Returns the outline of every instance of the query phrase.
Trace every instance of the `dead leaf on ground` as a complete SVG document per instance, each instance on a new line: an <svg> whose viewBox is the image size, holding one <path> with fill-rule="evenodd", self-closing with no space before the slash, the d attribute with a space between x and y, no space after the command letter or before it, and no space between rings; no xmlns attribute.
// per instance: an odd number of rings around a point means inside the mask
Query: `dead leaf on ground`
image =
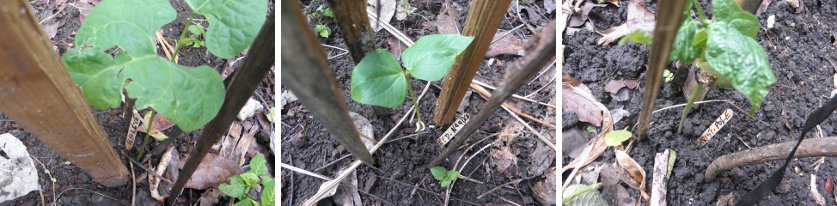
<svg viewBox="0 0 837 206"><path fill-rule="evenodd" d="M625 152L621 150L614 150L617 162L631 177L634 182L638 182L639 184L637 189L639 190L642 197L646 202L650 202L650 197L647 192L646 187L646 174L643 168L632 158ZM629 183L629 185L633 185Z"/></svg>
<svg viewBox="0 0 837 206"><path fill-rule="evenodd" d="M534 195L538 202L544 205L556 205L556 198L557 194L556 189L557 182L556 168L549 168L544 175L545 179L540 181L536 182L532 188Z"/></svg>
<svg viewBox="0 0 837 206"><path fill-rule="evenodd" d="M508 169L513 166L517 166L517 156L513 154L509 148L506 146L492 151L489 156L494 165L496 170L500 173L506 175L510 175Z"/></svg>
<svg viewBox="0 0 837 206"><path fill-rule="evenodd" d="M603 45L608 44L636 30L641 30L652 34L655 24L655 15L647 10L646 4L644 0L630 0L628 4L627 13L627 20L624 24L606 29L603 31L595 31L603 36L598 42L599 45Z"/></svg>
<svg viewBox="0 0 837 206"><path fill-rule="evenodd" d="M61 22L54 22L54 23L47 25L44 26L44 30L46 34L49 39L53 39L56 35L58 31L58 29L65 23Z"/></svg>
<svg viewBox="0 0 837 206"><path fill-rule="evenodd" d="M401 55L401 54L406 47L406 45L401 42L401 41L394 37L389 37L391 38L387 38L387 42L392 53L395 57L396 59L400 59Z"/></svg>
<svg viewBox="0 0 837 206"><path fill-rule="evenodd" d="M79 10L79 17L80 23L83 23L86 18L86 16L92 9L96 5L101 1L99 0L81 0L72 5Z"/></svg>
<svg viewBox="0 0 837 206"><path fill-rule="evenodd" d="M581 9L580 13L574 13L572 17L571 16L570 21L568 25L570 27L580 27L584 25L588 20L589 18L589 14L592 9L596 7L604 7L607 5L603 4L597 4L590 1L586 2L585 2Z"/></svg>
<svg viewBox="0 0 837 206"><path fill-rule="evenodd" d="M584 149L585 144L591 139L593 138L594 134L576 128L571 129L563 131L562 134L562 152L563 156L568 156L573 159L578 158L581 153Z"/></svg>
<svg viewBox="0 0 837 206"><path fill-rule="evenodd" d="M347 178L343 180L341 184L338 187L336 192L333 197L334 202L338 205L343 206L362 206L362 201L358 191L357 171L353 171Z"/></svg>
<svg viewBox="0 0 837 206"><path fill-rule="evenodd" d="M395 13L396 5L396 0L367 0L367 12L371 12L372 14L379 15L378 17L381 21L381 23L389 23ZM377 21L373 21L369 23L375 32L380 31L384 27L378 27L379 23ZM380 6L380 14L378 14L378 6ZM379 1L381 5L377 5Z"/></svg>
<svg viewBox="0 0 837 206"><path fill-rule="evenodd" d="M156 114L154 117L154 120L151 126L150 135L158 139L165 139L168 137L162 132L168 129L176 124L169 119L160 114ZM138 128L138 131L147 133L148 123L150 119L150 112L144 115L143 120Z"/></svg>
<svg viewBox="0 0 837 206"><path fill-rule="evenodd" d="M636 79L625 79L621 80L610 80L607 84L604 89L606 92L615 94L616 93L621 89L626 87L630 89L634 89L639 85L640 81Z"/></svg>
<svg viewBox="0 0 837 206"><path fill-rule="evenodd" d="M565 112L574 112L579 118L579 120L590 123L597 127L600 126L603 119L602 113L608 109L602 109L591 103L592 102L599 102L592 94L588 87L577 80L562 72L562 92L563 90L562 98L563 108Z"/></svg>
<svg viewBox="0 0 837 206"><path fill-rule="evenodd" d="M242 169L238 162L213 153L208 153L202 160L200 164L189 180L186 184L185 188L203 189L211 187L217 187L219 184L227 181L229 177L241 173ZM185 163L185 158L180 161Z"/></svg>
<svg viewBox="0 0 837 206"><path fill-rule="evenodd" d="M411 6L408 0L398 0L397 5L397 7L395 17L397 20L402 21L406 19L408 15L413 13L417 9Z"/></svg>
<svg viewBox="0 0 837 206"><path fill-rule="evenodd" d="M548 146L544 143L538 141L536 148L529 157L528 162L529 160L528 176L535 176L543 174L547 169L555 163L556 153Z"/></svg>
<svg viewBox="0 0 837 206"><path fill-rule="evenodd" d="M219 201L219 198L221 194L220 190L219 190L215 188L211 188L209 189L208 189L202 193L200 198L199 199L199 205L202 206L206 206L217 205Z"/></svg>
<svg viewBox="0 0 837 206"><path fill-rule="evenodd" d="M520 38L516 36L511 34L503 36L506 32L498 32L495 36L485 56L486 57L495 57L502 54L515 55L521 56L525 55L525 47L526 43Z"/></svg>
<svg viewBox="0 0 837 206"><path fill-rule="evenodd" d="M436 26L438 33L443 34L459 34L459 27L460 29L459 23L460 15L453 6L451 6L450 2L446 0L442 5L442 9L437 16L436 20L428 23L424 26Z"/></svg>

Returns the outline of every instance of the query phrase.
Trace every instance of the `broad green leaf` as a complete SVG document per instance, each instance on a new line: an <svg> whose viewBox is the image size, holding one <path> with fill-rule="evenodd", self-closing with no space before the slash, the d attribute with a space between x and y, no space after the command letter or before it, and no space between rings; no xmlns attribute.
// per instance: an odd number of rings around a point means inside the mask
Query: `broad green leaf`
<svg viewBox="0 0 837 206"><path fill-rule="evenodd" d="M350 93L353 100L363 104L394 108L401 106L406 98L407 88L407 80L402 71L400 65L391 53L385 50L379 49L368 53L356 66L352 72Z"/></svg>
<svg viewBox="0 0 837 206"><path fill-rule="evenodd" d="M645 32L641 30L635 30L635 31L623 37L618 43L619 45L623 45L629 42L631 42L649 45L652 41L652 38Z"/></svg>
<svg viewBox="0 0 837 206"><path fill-rule="evenodd" d="M109 61L110 55L90 48L80 50L74 49L67 51L62 58L75 82L80 85L85 96L94 108L101 109L119 107L121 99L121 90L123 85L130 98L136 99L136 108L141 109L150 107L175 122L181 130L188 132L198 129L212 119L220 109L224 96L224 88L219 74L211 68L204 66L193 68L177 65L155 54L131 54L127 52L122 52Z"/></svg>
<svg viewBox="0 0 837 206"><path fill-rule="evenodd" d="M333 11L329 8L325 9L323 12L323 16L332 18L334 17L333 15Z"/></svg>
<svg viewBox="0 0 837 206"><path fill-rule="evenodd" d="M441 166L436 166L431 168L430 168L432 176L437 180L441 180L439 181L446 179L447 173L447 169Z"/></svg>
<svg viewBox="0 0 837 206"><path fill-rule="evenodd" d="M702 52L703 50L706 46L706 42L708 38L707 31L704 27L703 29L699 29L695 34L693 38L691 46L697 48Z"/></svg>
<svg viewBox="0 0 837 206"><path fill-rule="evenodd" d="M441 180L440 183L441 187L444 188L448 187L452 182L452 180L444 179L446 180Z"/></svg>
<svg viewBox="0 0 837 206"><path fill-rule="evenodd" d="M232 206L259 206L258 202L257 202L249 197L247 197L237 202Z"/></svg>
<svg viewBox="0 0 837 206"><path fill-rule="evenodd" d="M201 25L195 24L188 26L188 31L194 34L199 35L203 35L205 32L205 30Z"/></svg>
<svg viewBox="0 0 837 206"><path fill-rule="evenodd" d="M615 130L606 134L605 139L606 144L609 146L616 146L620 145L625 141L632 137L632 133L626 130Z"/></svg>
<svg viewBox="0 0 837 206"><path fill-rule="evenodd" d="M249 163L250 168L250 172L254 173L255 175L262 176L266 174L267 174L266 160L265 159L264 155L260 153L259 153L254 157L253 157Z"/></svg>
<svg viewBox="0 0 837 206"><path fill-rule="evenodd" d="M208 50L215 55L222 58L231 58L237 55L250 46L253 41L260 30L266 18L268 4L267 0L186 0L186 2L192 9L194 13L205 16L209 24L205 39Z"/></svg>
<svg viewBox="0 0 837 206"><path fill-rule="evenodd" d="M79 85L85 97L92 107L96 109L102 110L110 108L118 108L121 104L122 88L125 83L124 75L119 75L120 69L111 68L115 63L114 59L109 55L103 52L92 49L70 49L61 56L62 61L67 67L71 76L75 83Z"/></svg>
<svg viewBox="0 0 837 206"><path fill-rule="evenodd" d="M225 183L220 184L218 188L223 193L228 196L237 198L241 197L246 193L248 188L244 181L240 176L236 175L234 176L230 176L230 180L229 184Z"/></svg>
<svg viewBox="0 0 837 206"><path fill-rule="evenodd" d="M459 171L454 170L451 170L447 171L445 179L452 180L456 179L457 178L459 173L457 172Z"/></svg>
<svg viewBox="0 0 837 206"><path fill-rule="evenodd" d="M240 174L241 178L244 180L245 184L251 188L255 188L256 187L259 185L260 181L259 177L255 174L251 172L248 172Z"/></svg>
<svg viewBox="0 0 837 206"><path fill-rule="evenodd" d="M756 17L752 14L744 10L733 0L713 0L712 3L714 16L718 22L725 22L736 29L743 34L750 37L755 37L759 30L760 24Z"/></svg>
<svg viewBox="0 0 837 206"><path fill-rule="evenodd" d="M670 58L672 60L679 60L684 63L692 63L695 59L699 57L701 52L702 52L703 48L693 46L692 43L699 26L699 22L694 21L690 17L685 19L682 25L679 29L676 35L673 45L672 52Z"/></svg>
<svg viewBox="0 0 837 206"><path fill-rule="evenodd" d="M575 184L568 187L563 191L562 200L563 205L572 206L595 206L608 205L608 204L596 188L601 187L601 183L597 184L591 185L581 185ZM569 195L578 192L583 192L572 197Z"/></svg>
<svg viewBox="0 0 837 206"><path fill-rule="evenodd" d="M108 0L100 3L89 12L86 18L76 35L75 42L76 46L91 46L101 51L117 46L123 50L139 55L142 54L156 54L155 32L164 25L173 21L176 17L176 12L171 5L168 0Z"/></svg>
<svg viewBox="0 0 837 206"><path fill-rule="evenodd" d="M705 55L706 60L711 68L703 68L717 76L728 80L735 89L746 95L751 103L751 109L750 113L754 112L760 105L763 99L767 94L769 90L769 85L776 81L773 71L771 70L767 55L759 43L754 39L741 33L729 24L722 22L715 22L708 27L708 32L707 49Z"/></svg>
<svg viewBox="0 0 837 206"><path fill-rule="evenodd" d="M469 46L475 37L468 37L455 34L434 34L421 37L416 43L405 50L401 56L403 64L413 77L428 81L438 81L448 73L455 61L456 57Z"/></svg>
<svg viewBox="0 0 837 206"><path fill-rule="evenodd" d="M261 205L266 206L271 206L275 205L275 180L269 177L263 177L266 178L262 181L264 186L264 187L262 191L260 199Z"/></svg>

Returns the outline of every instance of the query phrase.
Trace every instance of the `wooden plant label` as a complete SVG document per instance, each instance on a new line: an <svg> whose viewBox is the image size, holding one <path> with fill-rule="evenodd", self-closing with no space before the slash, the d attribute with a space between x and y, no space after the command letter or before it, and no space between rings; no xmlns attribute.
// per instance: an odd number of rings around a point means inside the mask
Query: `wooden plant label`
<svg viewBox="0 0 837 206"><path fill-rule="evenodd" d="M137 110L134 109L132 113L133 113L131 118L130 123L125 141L125 150L130 151L135 141L137 130L140 124L140 121L142 118L137 111Z"/></svg>
<svg viewBox="0 0 837 206"><path fill-rule="evenodd" d="M734 113L731 109L727 109L704 131L696 142L699 146L704 146L722 127L732 118Z"/></svg>
<svg viewBox="0 0 837 206"><path fill-rule="evenodd" d="M470 118L470 117L467 113L463 113L460 117L460 118L455 121L437 140L437 144L438 144L442 147L444 147L465 124Z"/></svg>

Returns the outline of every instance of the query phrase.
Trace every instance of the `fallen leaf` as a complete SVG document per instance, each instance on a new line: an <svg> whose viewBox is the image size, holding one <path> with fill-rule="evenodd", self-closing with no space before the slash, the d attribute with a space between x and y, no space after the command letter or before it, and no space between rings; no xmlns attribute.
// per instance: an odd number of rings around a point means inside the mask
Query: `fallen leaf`
<svg viewBox="0 0 837 206"><path fill-rule="evenodd" d="M213 153L207 153L205 157L202 160L200 164L186 184L185 188L204 189L212 187L216 187L221 183L226 182L229 177L241 173L242 169L238 162ZM185 163L185 158L180 161Z"/></svg>
<svg viewBox="0 0 837 206"><path fill-rule="evenodd" d="M606 92L615 94L616 93L621 89L626 87L630 89L634 89L639 86L640 81L636 79L625 79L621 80L610 80L607 84L604 89Z"/></svg>
<svg viewBox="0 0 837 206"><path fill-rule="evenodd" d="M562 148L563 148L562 152L563 156L568 156L574 159L578 157L584 149L585 144L593 137L593 134L579 129L574 128L569 130L564 130L562 133Z"/></svg>
<svg viewBox="0 0 837 206"><path fill-rule="evenodd" d="M400 59L401 55L401 54L406 47L406 45L401 42L401 41L394 37L391 37L387 39L387 42L389 46L390 50L396 59Z"/></svg>
<svg viewBox="0 0 837 206"><path fill-rule="evenodd" d="M603 4L597 4L590 1L587 1L582 7L580 13L574 13L573 15L570 19L570 21L568 25L570 27L580 27L584 25L588 20L589 18L589 14L592 9L596 7L604 7L607 5Z"/></svg>
<svg viewBox="0 0 837 206"><path fill-rule="evenodd" d="M833 185L832 181L831 176L827 176L825 184L825 189L827 193L832 193L833 189Z"/></svg>
<svg viewBox="0 0 837 206"><path fill-rule="evenodd" d="M494 37L494 39L489 47L485 57L495 57L502 54L523 56L525 53L525 47L526 43L521 39L516 36L510 34L503 36L503 32L498 32Z"/></svg>
<svg viewBox="0 0 837 206"><path fill-rule="evenodd" d="M556 199L557 194L556 189L557 183L556 185L557 176L555 173L557 168L549 168L544 175L544 179L535 183L532 187L533 192L536 199L541 205L553 205L557 204Z"/></svg>
<svg viewBox="0 0 837 206"><path fill-rule="evenodd" d="M652 34L655 24L655 15L647 10L646 4L644 0L630 0L628 4L627 13L627 20L624 24L614 27L609 28L603 31L595 31L603 36L598 42L599 45L608 44L636 30L641 30Z"/></svg>
<svg viewBox="0 0 837 206"><path fill-rule="evenodd" d="M59 28L64 24L61 22L57 22L44 26L44 30L46 34L49 39L53 39L57 33L58 32L58 28Z"/></svg>
<svg viewBox="0 0 837 206"><path fill-rule="evenodd" d="M428 23L428 25L433 26L437 28L438 33L443 34L459 34L459 12L454 8L450 5L449 1L445 1L442 7L443 8L437 16L436 20Z"/></svg>
<svg viewBox="0 0 837 206"><path fill-rule="evenodd" d="M361 115L354 112L349 112L349 115L353 122L359 134L362 141L366 147L367 150L371 150L371 148L378 142L374 137L374 128L370 121Z"/></svg>
<svg viewBox="0 0 837 206"><path fill-rule="evenodd" d="M343 180L341 184L338 187L336 192L333 197L334 202L338 205L343 206L362 206L362 201L358 192L357 174L355 170L347 178Z"/></svg>
<svg viewBox="0 0 837 206"><path fill-rule="evenodd" d="M817 176L813 174L811 174L810 183L810 190L812 198L820 205L823 206L825 205L825 200L823 196L820 193L817 188L816 178Z"/></svg>
<svg viewBox="0 0 837 206"><path fill-rule="evenodd" d="M395 17L398 20L402 21L406 19L408 15L413 13L416 9L417 8L412 7L409 2L408 0L398 0L397 5L397 7Z"/></svg>
<svg viewBox="0 0 837 206"><path fill-rule="evenodd" d="M555 163L556 153L549 146L542 142L538 142L536 147L534 151L530 154L528 160L529 164L528 172L528 176L537 176L542 174L551 166Z"/></svg>
<svg viewBox="0 0 837 206"><path fill-rule="evenodd" d="M95 5L99 3L99 0L82 0L77 2L72 6L79 10L79 17L80 23L83 23L86 18L86 16Z"/></svg>
<svg viewBox="0 0 837 206"><path fill-rule="evenodd" d="M563 105L562 105L565 112L574 112L579 118L579 120L590 123L597 127L601 125L603 118L602 113L605 111L590 102L600 102L593 97L589 89L579 81L562 72L562 81L563 85L562 89L563 93L562 98Z"/></svg>
<svg viewBox="0 0 837 206"><path fill-rule="evenodd" d="M517 156L512 153L508 147L502 147L492 151L489 156L493 163L495 167L494 168L500 173L505 175L509 175L508 170L512 165L517 165Z"/></svg>
<svg viewBox="0 0 837 206"><path fill-rule="evenodd" d="M215 188L211 188L204 191L199 199L199 205L202 206L206 206L217 205L221 193L221 191Z"/></svg>
<svg viewBox="0 0 837 206"><path fill-rule="evenodd" d="M256 112L261 111L264 109L260 102L252 98L250 98L241 109L238 114L237 117L238 119L243 121L244 120L253 116Z"/></svg>
<svg viewBox="0 0 837 206"><path fill-rule="evenodd" d="M152 123L150 133L151 136L160 141L167 139L167 137L162 131L166 130L170 128L176 124L169 119L160 114L156 114ZM150 113L152 112L147 112L144 116L139 127L138 126L138 131L141 132L149 133L147 129L148 129L148 123L150 119Z"/></svg>
<svg viewBox="0 0 837 206"><path fill-rule="evenodd" d="M650 202L650 197L646 190L646 174L642 167L633 159L626 153L621 150L614 150L617 162L632 178L634 182L638 182L639 184L637 189L639 190L642 197L646 202Z"/></svg>
<svg viewBox="0 0 837 206"><path fill-rule="evenodd" d="M378 15L379 20L382 22L389 23L395 13L396 5L396 0L367 0L367 12L371 12L373 14ZM384 27L379 27L379 23L375 21L370 22L371 26L375 32L380 31ZM380 14L378 11L379 5L380 7ZM380 1L380 5L378 4Z"/></svg>

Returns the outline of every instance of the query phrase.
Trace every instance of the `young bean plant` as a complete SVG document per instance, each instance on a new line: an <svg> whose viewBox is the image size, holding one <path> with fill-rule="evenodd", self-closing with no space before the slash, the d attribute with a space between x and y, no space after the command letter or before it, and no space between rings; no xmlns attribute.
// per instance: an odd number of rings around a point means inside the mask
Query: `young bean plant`
<svg viewBox="0 0 837 206"><path fill-rule="evenodd" d="M757 41L756 36L760 28L760 23L754 15L742 9L732 0L712 0L714 20L709 20L696 0L692 0L688 3L683 16L683 21L677 33L670 58L671 60L686 63L696 62L702 70L712 74L713 80L706 85L718 88L734 88L746 96L751 104L750 115L756 111L769 91L769 86L776 81L765 51ZM691 107L702 88L697 86L686 107L680 123L681 127L685 119L685 115ZM627 41L650 42L647 38L633 36L626 38ZM694 5L699 16L697 20L693 19L690 14Z"/></svg>
<svg viewBox="0 0 837 206"><path fill-rule="evenodd" d="M218 186L219 190L226 195L238 199L234 205L235 206L266 206L275 205L274 192L275 194L275 180L267 175L266 161L264 155L260 153L253 157L249 163L250 170L247 172L229 177L228 183L223 183ZM261 188L260 198L256 198L252 195Z"/></svg>
<svg viewBox="0 0 837 206"><path fill-rule="evenodd" d="M401 63L387 50L379 49L368 53L356 66L351 75L351 97L354 101L364 104L392 108L400 107L405 100L407 93L409 92L419 124L422 122L415 94L410 83L410 77L428 81L438 81L447 74L454 63L457 56L473 41L473 37L468 37L455 34L435 34L421 37L416 43L405 50L401 55Z"/></svg>
<svg viewBox="0 0 837 206"><path fill-rule="evenodd" d="M102 2L90 11L76 35L74 47L62 55L61 60L67 67L72 78L81 89L88 102L96 109L118 108L124 100L123 88L126 92L127 98L136 99L136 109L152 108L152 117L158 113L170 119L183 131L187 132L196 130L211 120L218 113L225 95L223 83L218 72L207 66L189 67L176 64L173 59L167 59L158 55L155 34L163 26L170 23L176 19L177 13L168 0L110 0ZM182 46L191 42L185 35L190 28L196 32L201 32L192 27L192 19L199 15L204 17L208 23L208 29L203 35L207 49L216 56L223 58L231 58L237 56L253 42L263 23L267 12L267 0L259 0L215 1L211 0L184 0L193 13L186 21L175 48L173 57L177 56ZM147 134L140 150L140 157L148 138ZM148 129L154 122L149 122Z"/></svg>

